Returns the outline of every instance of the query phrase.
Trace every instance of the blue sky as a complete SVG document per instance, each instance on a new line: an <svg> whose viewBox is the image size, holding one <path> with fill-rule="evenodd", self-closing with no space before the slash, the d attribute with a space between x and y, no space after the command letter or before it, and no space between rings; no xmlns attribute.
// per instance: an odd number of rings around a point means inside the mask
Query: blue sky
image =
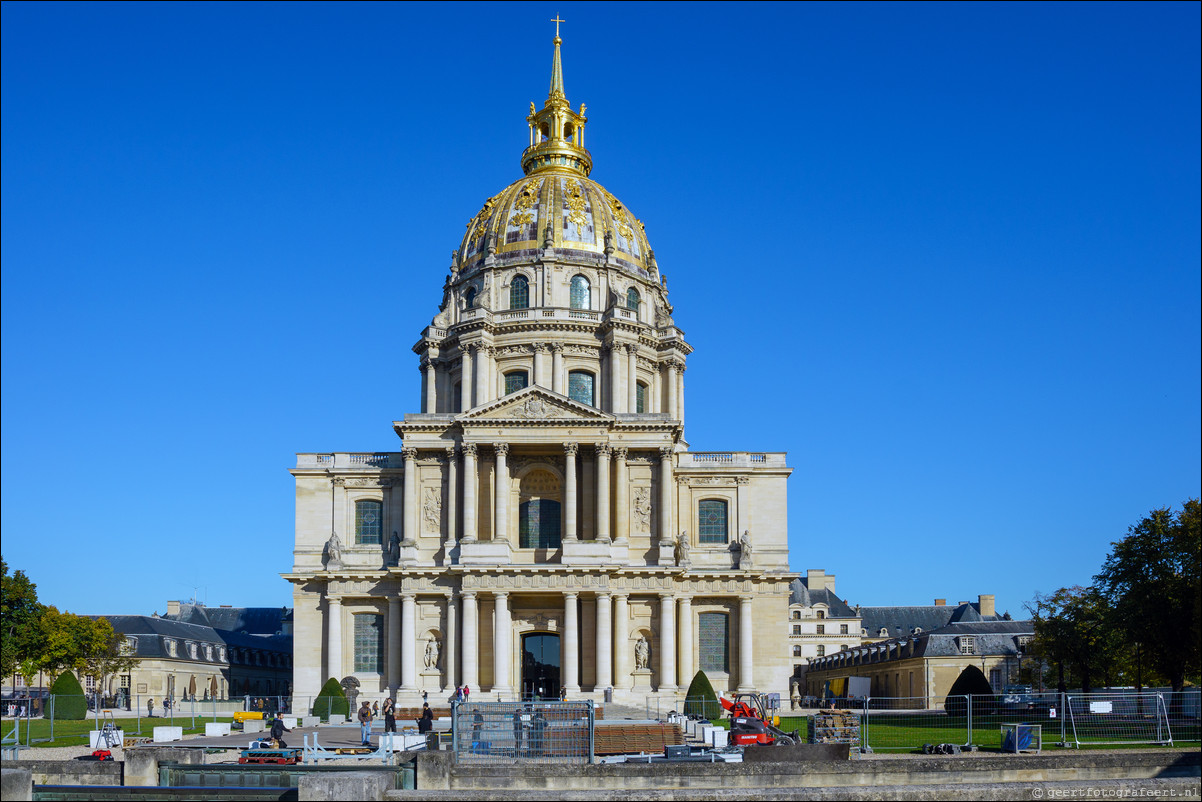
<svg viewBox="0 0 1202 802"><path fill-rule="evenodd" d="M996 594L999 609L1018 614L1036 592L1089 581L1129 523L1200 493L1199 4L1173 4L251 4L4 4L2 18L2 556L37 582L42 600L79 613L149 613L194 593L209 604L289 605L292 534L294 452L398 449L389 422L419 408L419 371L410 347L436 310L451 251L484 199L519 177L528 102L546 97L555 14L561 15L567 96L588 104L594 175L643 220L694 353L686 377L688 439L695 450L787 450L791 467L789 533L793 569L826 568L851 604L918 604Z"/></svg>

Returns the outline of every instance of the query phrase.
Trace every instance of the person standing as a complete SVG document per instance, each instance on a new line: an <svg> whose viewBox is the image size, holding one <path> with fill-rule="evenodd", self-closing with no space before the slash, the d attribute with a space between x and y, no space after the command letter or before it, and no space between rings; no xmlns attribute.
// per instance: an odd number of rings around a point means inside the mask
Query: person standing
<svg viewBox="0 0 1202 802"><path fill-rule="evenodd" d="M358 712L358 720L361 726L361 737L363 746L370 746L371 729L371 725L373 718L370 703L365 700Z"/></svg>
<svg viewBox="0 0 1202 802"><path fill-rule="evenodd" d="M387 698L384 703L381 709L383 713L385 725L384 732L396 733L395 712L395 705L392 698Z"/></svg>
<svg viewBox="0 0 1202 802"><path fill-rule="evenodd" d="M420 716L417 720L418 730L420 734L427 734L432 731L433 725L433 715L428 703L423 703L423 708Z"/></svg>
<svg viewBox="0 0 1202 802"><path fill-rule="evenodd" d="M148 698L147 703L148 713L148 717L154 717L154 712L153 714L154 706L154 702L153 698Z"/></svg>
<svg viewBox="0 0 1202 802"><path fill-rule="evenodd" d="M514 756L519 757L521 753L522 745L523 722L520 710L516 710L513 714L512 720L512 724L514 747Z"/></svg>
<svg viewBox="0 0 1202 802"><path fill-rule="evenodd" d="M271 738L277 742L278 748L286 748L286 744L282 737L283 733L292 731L285 726L282 718L277 716L274 720L271 726L270 733Z"/></svg>

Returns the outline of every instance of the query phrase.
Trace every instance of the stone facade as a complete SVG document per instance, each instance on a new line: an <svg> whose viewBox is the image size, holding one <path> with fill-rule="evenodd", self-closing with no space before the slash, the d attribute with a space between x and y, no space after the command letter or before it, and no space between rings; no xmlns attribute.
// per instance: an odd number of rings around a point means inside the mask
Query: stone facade
<svg viewBox="0 0 1202 802"><path fill-rule="evenodd" d="M702 667L716 689L787 692L792 664L786 649L790 581L787 536L787 466L781 453L693 452L684 439L684 372L691 349L674 320L666 283L638 219L602 186L588 178L593 163L583 146L585 110L572 111L563 92L557 36L550 96L528 119L531 143L522 156L526 176L490 198L472 220L450 267L439 310L414 347L422 377L421 410L392 424L403 445L396 452L299 454L296 466L296 531L293 570L284 576L294 584L297 695L313 695L330 676L356 686L369 697L391 695L410 705L424 692L444 696L463 684L490 697L615 694L616 700L639 704L650 694L680 694Z"/></svg>

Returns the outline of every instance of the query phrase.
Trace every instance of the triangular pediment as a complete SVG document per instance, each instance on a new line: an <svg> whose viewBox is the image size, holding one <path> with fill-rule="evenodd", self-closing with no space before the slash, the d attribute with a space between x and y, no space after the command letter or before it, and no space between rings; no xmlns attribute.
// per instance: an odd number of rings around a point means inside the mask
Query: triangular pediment
<svg viewBox="0 0 1202 802"><path fill-rule="evenodd" d="M531 386L478 407L460 415L458 419L463 422L503 420L517 422L590 422L600 424L612 423L616 418L606 413L539 386Z"/></svg>

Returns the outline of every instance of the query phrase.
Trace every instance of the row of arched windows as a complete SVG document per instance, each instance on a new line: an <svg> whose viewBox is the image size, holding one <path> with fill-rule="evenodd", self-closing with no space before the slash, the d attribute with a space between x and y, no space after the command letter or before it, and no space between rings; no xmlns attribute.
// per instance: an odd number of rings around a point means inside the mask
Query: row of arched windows
<svg viewBox="0 0 1202 802"><path fill-rule="evenodd" d="M570 283L570 308L575 309L591 309L591 288L588 279L580 274L573 277ZM530 307L530 295L529 278L519 275L514 277L510 285L509 309L514 310L525 309ZM635 287L630 287L626 292L625 308L637 312L641 304L641 295ZM476 292L474 288L470 288L465 295L467 307L472 309L475 304Z"/></svg>

